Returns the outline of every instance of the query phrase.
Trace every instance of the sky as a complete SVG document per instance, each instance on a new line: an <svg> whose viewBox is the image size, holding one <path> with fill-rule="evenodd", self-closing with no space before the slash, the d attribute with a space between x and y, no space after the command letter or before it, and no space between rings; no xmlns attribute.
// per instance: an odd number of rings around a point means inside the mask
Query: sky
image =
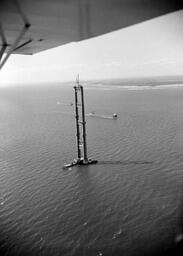
<svg viewBox="0 0 183 256"><path fill-rule="evenodd" d="M92 79L102 79L144 77L175 75L183 75L183 10L180 11L169 14L129 27L119 30L94 38L75 43L71 43L29 56L21 55L12 55L0 73L0 85L18 83L23 84L65 81L73 81L78 73L83 80Z"/></svg>

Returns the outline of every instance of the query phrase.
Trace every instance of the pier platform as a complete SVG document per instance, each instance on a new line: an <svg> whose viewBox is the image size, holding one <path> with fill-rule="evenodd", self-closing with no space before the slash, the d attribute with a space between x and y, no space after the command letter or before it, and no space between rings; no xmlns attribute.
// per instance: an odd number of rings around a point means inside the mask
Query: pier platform
<svg viewBox="0 0 183 256"><path fill-rule="evenodd" d="M69 163L71 164L66 164L62 167L65 169L78 165L80 166L85 165L89 165L98 163L98 161L93 159L86 159L88 160L80 159L74 159L73 162Z"/></svg>

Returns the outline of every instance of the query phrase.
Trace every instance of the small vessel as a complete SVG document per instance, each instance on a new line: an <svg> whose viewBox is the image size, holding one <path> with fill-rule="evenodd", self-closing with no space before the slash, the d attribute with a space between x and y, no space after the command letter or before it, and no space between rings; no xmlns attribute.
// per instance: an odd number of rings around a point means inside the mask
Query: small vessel
<svg viewBox="0 0 183 256"><path fill-rule="evenodd" d="M64 164L63 168L65 169L69 168L78 164L78 160L76 159L74 159L72 163L66 164Z"/></svg>
<svg viewBox="0 0 183 256"><path fill-rule="evenodd" d="M113 113L113 119L117 119L118 115L117 117L117 113Z"/></svg>
<svg viewBox="0 0 183 256"><path fill-rule="evenodd" d="M93 111L88 114L86 115L93 117L97 116L95 112Z"/></svg>

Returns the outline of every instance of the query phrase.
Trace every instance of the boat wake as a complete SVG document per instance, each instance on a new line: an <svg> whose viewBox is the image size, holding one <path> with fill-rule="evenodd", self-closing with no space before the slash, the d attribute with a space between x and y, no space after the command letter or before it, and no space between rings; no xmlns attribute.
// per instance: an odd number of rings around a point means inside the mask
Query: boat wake
<svg viewBox="0 0 183 256"><path fill-rule="evenodd" d="M92 113L86 114L86 116L91 117L100 118L104 119L117 120L118 117L116 113L114 113L111 115L105 115L97 114L94 112L90 112Z"/></svg>

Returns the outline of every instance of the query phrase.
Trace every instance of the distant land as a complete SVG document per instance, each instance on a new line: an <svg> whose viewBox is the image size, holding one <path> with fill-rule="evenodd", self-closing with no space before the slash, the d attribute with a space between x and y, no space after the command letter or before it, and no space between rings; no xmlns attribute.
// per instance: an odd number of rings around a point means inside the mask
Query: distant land
<svg viewBox="0 0 183 256"><path fill-rule="evenodd" d="M88 80L80 79L80 83L84 86L104 87L107 86L107 87L114 86L129 86L127 87L134 86L140 86L144 87L146 86L151 87L149 86L156 87L154 86L173 85L183 85L183 76L179 76L175 75L177 76L166 76L146 77L140 77L124 78L120 78L102 79ZM57 85L64 86L71 86L75 84L75 80L71 81L66 80L68 81L60 81L46 82L42 82L34 83L36 82L24 83L16 83L12 84L4 83L1 85L10 85L11 87L15 86L28 87L32 85L36 85L47 86L51 85L52 86L59 86Z"/></svg>
<svg viewBox="0 0 183 256"><path fill-rule="evenodd" d="M104 85L109 86L109 85L114 86L118 85L119 86L153 86L168 85L179 84L183 84L183 76L159 76L155 77L137 77L129 78L107 79L91 80L87 81L83 81L83 83L87 83L88 85L92 85L92 84L96 86Z"/></svg>

